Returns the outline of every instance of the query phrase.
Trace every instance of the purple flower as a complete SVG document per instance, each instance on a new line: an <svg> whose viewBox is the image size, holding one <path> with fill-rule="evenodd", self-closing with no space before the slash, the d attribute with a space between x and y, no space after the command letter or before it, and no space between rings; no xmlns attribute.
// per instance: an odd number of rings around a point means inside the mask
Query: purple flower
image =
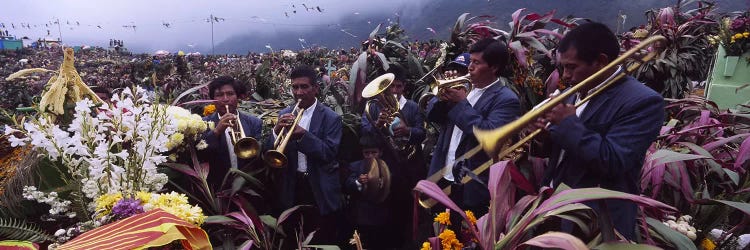
<svg viewBox="0 0 750 250"><path fill-rule="evenodd" d="M112 213L117 219L122 219L144 212L143 208L139 199L123 198L114 205L112 209Z"/></svg>
<svg viewBox="0 0 750 250"><path fill-rule="evenodd" d="M741 17L737 17L739 18L734 19L731 24L730 27L731 30L737 32L743 32L747 30L750 25L750 18Z"/></svg>

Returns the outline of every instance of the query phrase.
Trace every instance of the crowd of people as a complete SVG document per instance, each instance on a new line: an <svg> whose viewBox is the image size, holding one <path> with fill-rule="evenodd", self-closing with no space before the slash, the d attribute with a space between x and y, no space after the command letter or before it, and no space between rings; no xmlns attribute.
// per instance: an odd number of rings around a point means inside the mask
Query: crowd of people
<svg viewBox="0 0 750 250"><path fill-rule="evenodd" d="M114 54L102 49L80 51L77 55L77 67L86 84L109 88L117 88L127 84L148 84L158 78L160 91L177 93L197 83L208 83L207 99L213 100L217 112L203 118L215 125L202 136L209 145L201 154L201 160L209 163L208 185L221 186L223 177L231 168L244 169L250 162L237 156L228 128L244 130L246 135L263 142L260 157L267 159L264 152L279 149L277 141L285 141L283 168L275 169L276 182L267 184L275 194L269 201L271 213L277 215L293 206L308 205L311 209L302 209L295 225L288 225L290 232L300 227L307 233L316 231L313 243L347 246L353 229L360 231L365 249L415 248L414 239L422 237L414 220L427 218L445 208L437 206L427 213L412 208L414 201L411 190L418 181L435 175L439 186L453 188L449 198L462 208L473 212L477 218L487 213L490 200L487 171L475 176L470 172L494 157L481 151L470 157L463 155L479 144L473 133L474 128L489 130L502 127L524 114L518 96L502 73L507 71L511 56L505 42L487 38L474 42L466 53L452 60L451 70L464 71L470 75L471 87L444 88L429 101L426 110L420 110L416 102L405 98L404 86L408 84L403 68L393 65L386 71L393 77L383 95L393 95L395 102L388 105L383 100L362 112L359 133L361 160L343 163L337 158L342 138L342 116L318 99L321 88L330 78L325 67L330 63L337 68L350 66L360 51L355 49L346 50L310 49L293 56L252 53L245 56L138 56ZM638 179L647 148L656 137L664 119L664 101L660 95L627 75L599 95L579 104L595 87L587 86L527 126L526 131L543 128L542 136L534 140L530 153L548 159L542 185L554 188L564 184L573 188L598 187L635 194L639 194ZM604 24L585 23L565 34L557 48L562 80L574 86L601 69L618 56L620 49L616 36ZM264 135L260 119L239 110L238 103L253 93L262 93L255 76L266 66L278 83L270 92L291 93L294 103L283 109L269 134ZM39 67L53 69L61 52L47 49L3 53L3 76L23 68ZM627 239L635 239L636 204L620 200L587 205L598 211L607 210L612 226ZM423 61L439 52L435 43L415 43L408 46ZM429 154L423 154L427 122L439 126L436 144ZM562 223L562 230L575 234L575 225ZM608 69L604 75L611 77L621 69ZM31 80L31 86L41 87L41 80ZM467 176L472 180L461 182ZM20 58L28 59L23 65ZM12 83L0 81L4 86Z"/></svg>
<svg viewBox="0 0 750 250"><path fill-rule="evenodd" d="M472 128L489 130L501 127L523 115L518 96L508 85L508 80L500 75L508 65L510 55L504 42L488 38L474 42L469 49L468 63L464 63L471 79L471 88L445 88L430 101L426 111L419 111L416 103L403 97L404 76L401 69L392 65L388 71L392 76L385 94L394 96L397 103L386 105L383 100L363 114L360 136L362 160L347 163L344 169L336 159L342 135L342 117L316 98L321 83L313 67L303 65L295 67L288 75L295 103L282 110L272 133L263 144L268 151L279 137L290 137L284 152L287 161L284 168L278 172L282 180L273 184L278 196L273 208L277 213L297 205L310 205L312 209L303 211L304 230L317 230L313 242L346 246L352 228L360 232L366 249L391 249L406 246L414 248L411 240L424 235L414 234L413 218L421 216L409 207L414 203L411 191L417 181L437 174L440 187L452 186L451 200L479 217L487 213L490 199L487 187L488 172L475 175L469 173L493 157L482 152L467 158L464 154L479 144ZM528 126L525 131L543 129L543 136L535 139L532 154L550 159L541 185L555 188L563 184L573 188L600 187L638 195L638 178L647 148L656 137L664 118L664 104L662 96L627 75L619 80L610 88L582 103L575 104L590 95L596 84L589 84ZM615 35L602 23L586 23L567 33L557 48L563 79L575 86L617 58L620 49ZM210 167L222 171L239 166L225 130L236 118L243 124L247 134L254 135L258 132L258 120L236 112L237 96L243 96L245 91L228 78L217 78L209 85L219 113L205 118L217 124L215 129L204 134L213 146L208 154L227 158ZM586 204L598 211L608 210L606 219L626 239L635 240L636 204L622 200L608 200L600 203ZM437 144L430 159L421 158L413 150L422 151L425 129L423 120L440 126ZM576 231L573 223L561 223L561 230L572 233ZM609 68L604 74L610 78L619 73L620 69ZM454 61L459 65L468 58L462 55ZM341 170L347 172L344 179L339 178ZM441 212L442 208L435 206L431 212ZM465 183L460 180L468 176L472 179Z"/></svg>

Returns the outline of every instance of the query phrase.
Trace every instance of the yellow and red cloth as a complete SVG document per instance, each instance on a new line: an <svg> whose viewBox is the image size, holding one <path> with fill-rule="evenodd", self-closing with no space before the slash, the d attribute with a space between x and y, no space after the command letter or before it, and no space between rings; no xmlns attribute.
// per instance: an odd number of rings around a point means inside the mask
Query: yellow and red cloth
<svg viewBox="0 0 750 250"><path fill-rule="evenodd" d="M199 227L183 220L161 209L155 209L144 213L137 215L91 230L60 246L58 250L87 249L95 249L99 250L110 249L142 249L150 247L163 246L179 239L184 249L211 249L211 245L208 239L207 233Z"/></svg>

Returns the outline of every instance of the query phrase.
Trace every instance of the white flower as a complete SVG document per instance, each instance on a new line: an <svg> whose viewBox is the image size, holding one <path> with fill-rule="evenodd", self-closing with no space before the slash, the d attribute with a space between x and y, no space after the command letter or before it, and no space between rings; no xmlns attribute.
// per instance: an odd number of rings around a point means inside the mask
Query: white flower
<svg viewBox="0 0 750 250"><path fill-rule="evenodd" d="M4 125L4 135L6 135L6 136L16 132L21 132L18 130L14 129L11 127L7 125Z"/></svg>
<svg viewBox="0 0 750 250"><path fill-rule="evenodd" d="M67 232L66 231L65 229L58 229L54 234L54 236L58 237L63 235Z"/></svg>
<svg viewBox="0 0 750 250"><path fill-rule="evenodd" d="M201 150L205 149L209 146L208 145L205 140L201 139L196 146L196 149Z"/></svg>

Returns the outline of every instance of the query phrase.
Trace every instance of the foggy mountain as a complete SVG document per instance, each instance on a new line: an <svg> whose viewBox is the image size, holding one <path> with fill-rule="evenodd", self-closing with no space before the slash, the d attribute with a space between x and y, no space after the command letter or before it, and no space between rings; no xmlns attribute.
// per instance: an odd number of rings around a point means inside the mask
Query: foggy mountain
<svg viewBox="0 0 750 250"><path fill-rule="evenodd" d="M366 39L368 35L379 23L383 23L382 29L390 22L398 21L405 30L410 40L448 39L450 32L457 18L463 13L468 12L472 16L487 15L493 17L489 19L497 24L493 27L507 30L513 12L521 8L526 8L525 14L534 12L542 14L556 9L555 17L560 18L568 16L589 18L594 21L605 23L615 30L618 14L627 15L625 23L622 27L626 29L646 23L645 10L675 5L676 1L653 0L614 0L610 1L592 0L562 1L538 0L493 0L489 1L481 0L434 0L428 1L420 7L405 8L399 13L371 13L367 15L350 14L342 17L338 24L304 27L275 32L236 35L217 43L215 49L216 53L229 53L244 54L249 51L260 52L270 52L265 46L270 45L275 52L283 48L296 50L313 45L324 46L330 48L340 48L359 47L359 43ZM750 5L750 1L726 0L717 0L717 12L722 13L747 9ZM428 27L435 29L437 36L429 31ZM689 9L696 8L698 4L690 4ZM550 24L548 28L556 28L556 24ZM298 38L303 38L306 43L302 43ZM210 47L203 51L210 53Z"/></svg>

